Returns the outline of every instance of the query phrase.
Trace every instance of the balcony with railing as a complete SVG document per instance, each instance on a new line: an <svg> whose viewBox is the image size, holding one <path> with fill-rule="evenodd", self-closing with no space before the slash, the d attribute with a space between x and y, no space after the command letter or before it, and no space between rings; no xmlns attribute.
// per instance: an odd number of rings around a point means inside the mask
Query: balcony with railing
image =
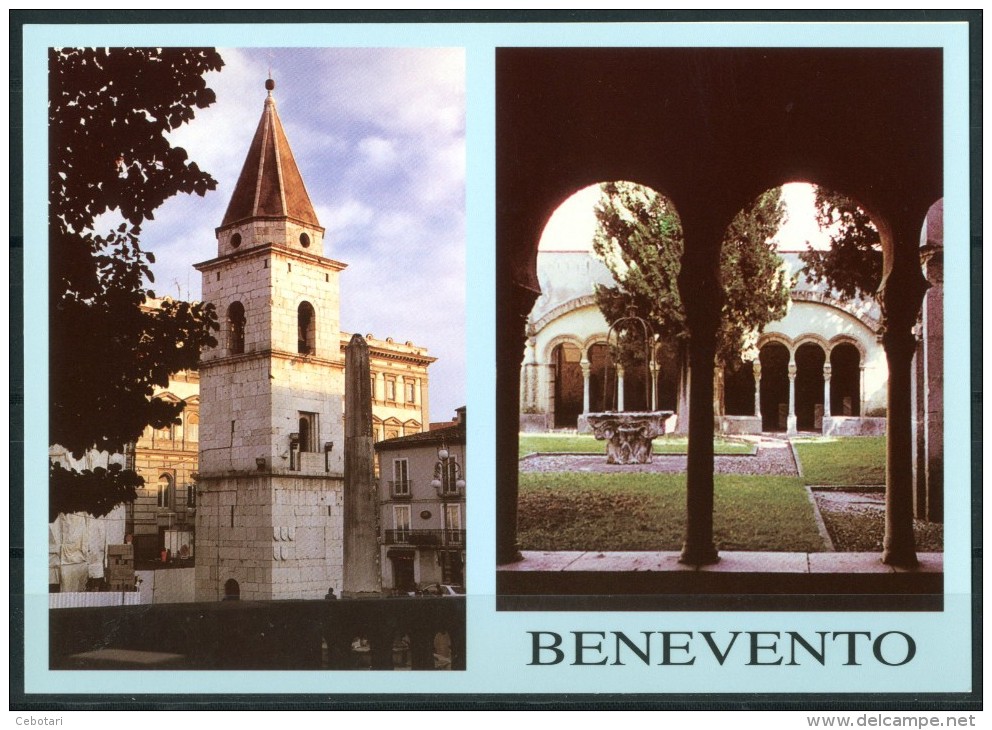
<svg viewBox="0 0 992 730"><path fill-rule="evenodd" d="M385 531L385 545L434 546L465 546L466 530L442 529L394 529Z"/></svg>

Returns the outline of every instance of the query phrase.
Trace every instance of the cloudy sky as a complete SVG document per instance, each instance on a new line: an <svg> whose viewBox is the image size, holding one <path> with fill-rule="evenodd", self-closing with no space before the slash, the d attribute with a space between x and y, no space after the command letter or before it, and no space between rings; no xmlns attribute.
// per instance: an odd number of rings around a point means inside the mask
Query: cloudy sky
<svg viewBox="0 0 992 730"><path fill-rule="evenodd" d="M250 49L219 49L226 64L221 72L208 75L208 85L217 93L217 102L175 133L171 140L218 180L218 188L205 196L177 196L156 211L155 220L143 226L142 245L156 254L154 291L160 296L200 298L200 276L192 264L217 256L214 228L220 224L261 114L265 97L264 82L271 67L278 112L322 226L326 227L324 255L349 265L341 275L341 326L344 331L414 342L439 359L430 369L431 421L449 420L465 400L465 67L462 49Z"/></svg>

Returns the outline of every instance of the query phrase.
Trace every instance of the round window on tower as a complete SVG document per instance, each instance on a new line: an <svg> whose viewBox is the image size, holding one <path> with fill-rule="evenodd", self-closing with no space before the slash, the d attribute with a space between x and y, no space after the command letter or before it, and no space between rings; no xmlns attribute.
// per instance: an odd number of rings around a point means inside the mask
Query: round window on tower
<svg viewBox="0 0 992 730"><path fill-rule="evenodd" d="M300 234L299 240L302 247L307 248L310 246L310 239L306 232Z"/></svg>
<svg viewBox="0 0 992 730"><path fill-rule="evenodd" d="M236 233L232 236L230 241L232 248L238 248L242 242L242 238L240 233Z"/></svg>

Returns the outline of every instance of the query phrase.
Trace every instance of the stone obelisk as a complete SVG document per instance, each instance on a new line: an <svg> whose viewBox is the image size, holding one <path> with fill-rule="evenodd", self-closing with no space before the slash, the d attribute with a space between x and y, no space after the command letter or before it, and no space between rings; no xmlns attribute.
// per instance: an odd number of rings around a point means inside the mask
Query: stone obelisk
<svg viewBox="0 0 992 730"><path fill-rule="evenodd" d="M378 495L374 476L370 366L368 345L362 335L354 334L346 348L345 359L345 439L344 462L344 545L343 596L350 597L381 593L381 574L379 562L378 527Z"/></svg>

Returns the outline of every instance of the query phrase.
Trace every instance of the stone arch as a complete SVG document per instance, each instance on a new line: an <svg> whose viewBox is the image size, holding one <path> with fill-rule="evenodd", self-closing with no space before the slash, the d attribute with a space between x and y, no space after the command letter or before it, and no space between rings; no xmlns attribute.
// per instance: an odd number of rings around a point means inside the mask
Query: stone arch
<svg viewBox="0 0 992 730"><path fill-rule="evenodd" d="M791 359L796 346L794 340L786 335L774 332L766 332L761 334L757 342L757 347L759 351L767 344L772 343L777 343L783 345L788 352Z"/></svg>
<svg viewBox="0 0 992 730"><path fill-rule="evenodd" d="M543 315L533 325L534 331L539 331L545 327L551 322L572 312L590 306L597 307L595 296L589 295L571 299L564 303L559 305Z"/></svg>
<svg viewBox="0 0 992 730"><path fill-rule="evenodd" d="M581 339L574 335L568 334L563 334L555 337L547 343L542 354L542 358L539 364L548 365L553 365L553 355L555 348L562 344L569 344L577 348L583 353L585 352L585 346Z"/></svg>
<svg viewBox="0 0 992 730"><path fill-rule="evenodd" d="M818 333L810 332L805 332L794 338L794 351L805 344L814 344L820 347L824 353L828 353L831 347L830 342L827 338Z"/></svg>
<svg viewBox="0 0 992 730"><path fill-rule="evenodd" d="M859 338L845 333L834 335L829 341L829 348L831 351L840 344L849 344L857 350L862 364L867 360L868 352L864 344Z"/></svg>

